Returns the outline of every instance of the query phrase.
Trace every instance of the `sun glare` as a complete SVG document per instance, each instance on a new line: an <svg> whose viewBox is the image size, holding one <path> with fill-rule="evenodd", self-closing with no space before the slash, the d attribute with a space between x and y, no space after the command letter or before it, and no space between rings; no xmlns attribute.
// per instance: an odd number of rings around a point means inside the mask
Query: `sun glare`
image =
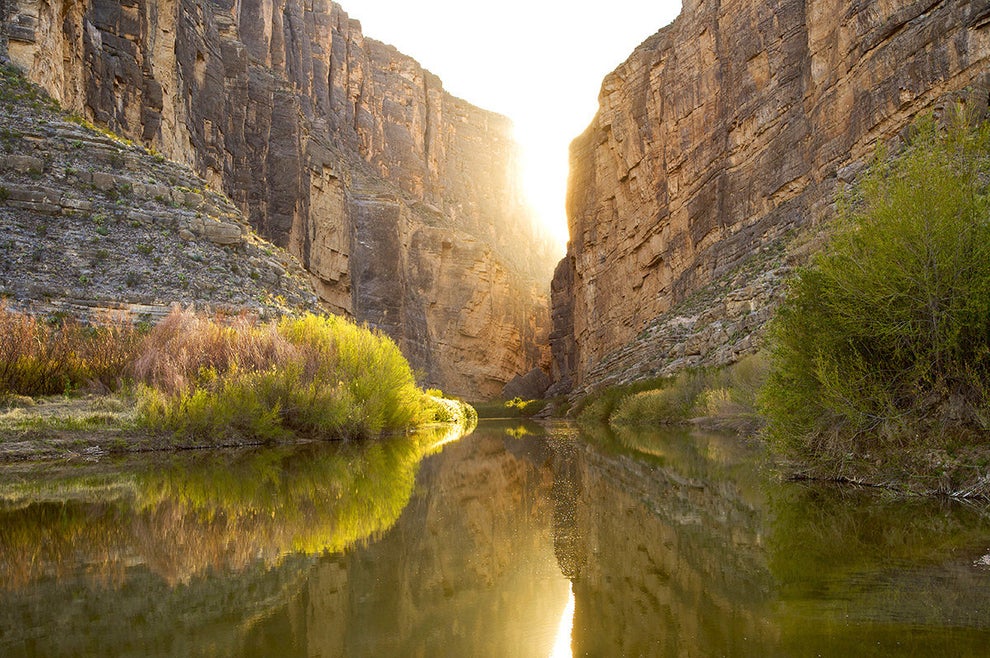
<svg viewBox="0 0 990 658"><path fill-rule="evenodd" d="M361 21L366 36L393 44L402 52L413 57L442 79L446 90L478 106L505 115L514 122L523 160L521 173L524 190L548 236L558 243L562 255L568 238L565 206L568 169L568 144L586 129L598 108L598 93L604 77L625 59L639 43L674 18L681 8L681 0L613 0L608 7L609 29L603 29L601 4L590 0L572 0L563 11L559 3L528 0L507 0L497 5L468 4L458 0L427 0L417 3L403 3L392 0L340 1L351 17Z"/></svg>
<svg viewBox="0 0 990 658"><path fill-rule="evenodd" d="M566 149L562 149L560 141L551 136L542 135L537 131L524 131L516 128L516 138L522 150L521 174L524 192L539 220L549 236L557 243L562 254L568 240L568 230L565 207L566 188L569 163Z"/></svg>
<svg viewBox="0 0 990 658"><path fill-rule="evenodd" d="M575 597L573 591L573 585L571 585L567 604L562 615L554 645L551 651L549 658L572 658L573 654L572 649L572 635L575 607Z"/></svg>

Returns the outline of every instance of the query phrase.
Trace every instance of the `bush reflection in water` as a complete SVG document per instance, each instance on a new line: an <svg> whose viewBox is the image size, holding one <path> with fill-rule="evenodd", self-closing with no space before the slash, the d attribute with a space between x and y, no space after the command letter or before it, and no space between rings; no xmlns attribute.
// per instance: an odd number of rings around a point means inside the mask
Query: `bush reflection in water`
<svg viewBox="0 0 990 658"><path fill-rule="evenodd" d="M260 560L272 567L290 553L315 554L340 551L354 543L376 537L392 526L411 497L419 461L462 433L456 426L442 426L374 443L332 445L318 444L251 451L177 454L149 466L146 457L141 466L114 465L112 474L101 474L98 467L84 466L67 471L57 478L45 477L32 484L29 474L0 484L0 589L17 589L45 577L59 577L83 564L95 582L119 587L128 565L144 564L171 585L183 583L209 570L238 571Z"/></svg>

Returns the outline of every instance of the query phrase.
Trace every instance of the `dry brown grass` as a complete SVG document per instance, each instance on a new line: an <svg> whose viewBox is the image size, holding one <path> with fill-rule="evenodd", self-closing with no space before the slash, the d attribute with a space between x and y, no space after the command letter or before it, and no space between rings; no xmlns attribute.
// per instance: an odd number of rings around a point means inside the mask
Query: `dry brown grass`
<svg viewBox="0 0 990 658"><path fill-rule="evenodd" d="M91 324L85 325L72 318L42 318L12 310L6 302L0 302L0 380L0 393L32 396L57 394L83 388L104 392L117 390L124 384L127 366L133 360L134 350L140 338L140 333L127 313L107 312L96 316Z"/></svg>
<svg viewBox="0 0 990 658"><path fill-rule="evenodd" d="M249 371L260 371L285 365L296 352L296 348L279 334L274 324L258 324L255 317L247 315L231 317L218 316L215 320L195 313L191 310L175 309L144 338L139 347L130 372L136 380L166 393L172 394L190 389L204 370L211 370L222 375L235 367Z"/></svg>

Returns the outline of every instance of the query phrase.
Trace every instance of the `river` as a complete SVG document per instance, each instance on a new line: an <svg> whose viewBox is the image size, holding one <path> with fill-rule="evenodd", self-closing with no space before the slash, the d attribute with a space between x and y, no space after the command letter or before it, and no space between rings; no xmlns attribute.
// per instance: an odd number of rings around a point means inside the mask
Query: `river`
<svg viewBox="0 0 990 658"><path fill-rule="evenodd" d="M756 442L691 429L625 433L578 431L573 425L487 421L466 438L438 430L370 445L313 445L237 451L212 451L4 467L0 472L0 656L224 656L794 656L985 655L990 642L990 512L983 507L942 500L904 500L878 490L781 482Z"/></svg>

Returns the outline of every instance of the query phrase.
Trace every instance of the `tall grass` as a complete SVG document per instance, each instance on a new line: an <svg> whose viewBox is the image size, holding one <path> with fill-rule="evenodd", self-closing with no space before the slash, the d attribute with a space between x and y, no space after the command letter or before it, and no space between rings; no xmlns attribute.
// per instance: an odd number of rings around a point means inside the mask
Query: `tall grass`
<svg viewBox="0 0 990 658"><path fill-rule="evenodd" d="M226 324L178 309L148 334L135 361L134 374L138 382L138 414L141 423L209 443L238 439L273 441L295 434L329 437L372 437L413 426L429 419L430 409L424 393L417 387L411 369L391 339L337 317L304 316L261 325L245 317Z"/></svg>
<svg viewBox="0 0 990 658"><path fill-rule="evenodd" d="M662 381L658 387L624 395L615 402L608 418L610 424L629 427L679 424L692 420L704 421L706 424L745 432L756 429L762 422L756 411L758 392L766 377L768 368L764 355L749 355L729 367L684 371L673 378Z"/></svg>
<svg viewBox="0 0 990 658"><path fill-rule="evenodd" d="M0 393L31 396L57 394L84 387L103 392L133 385L137 400L137 423L144 428L167 430L191 442L205 445L278 440L299 435L323 437L373 437L428 422L456 422L469 429L477 420L469 405L424 393L416 384L411 368L391 339L341 318L310 315L262 324L248 315L214 318L177 308L151 330L141 333L125 315L104 315L87 326L71 320L47 321L0 306Z"/></svg>
<svg viewBox="0 0 990 658"><path fill-rule="evenodd" d="M81 388L94 388L100 390L117 390L125 383L127 365L133 359L134 351L140 337L137 328L124 314L103 313L90 325L84 325L72 319L60 318L42 319L10 309L6 302L0 303L0 393L32 396L58 394Z"/></svg>

